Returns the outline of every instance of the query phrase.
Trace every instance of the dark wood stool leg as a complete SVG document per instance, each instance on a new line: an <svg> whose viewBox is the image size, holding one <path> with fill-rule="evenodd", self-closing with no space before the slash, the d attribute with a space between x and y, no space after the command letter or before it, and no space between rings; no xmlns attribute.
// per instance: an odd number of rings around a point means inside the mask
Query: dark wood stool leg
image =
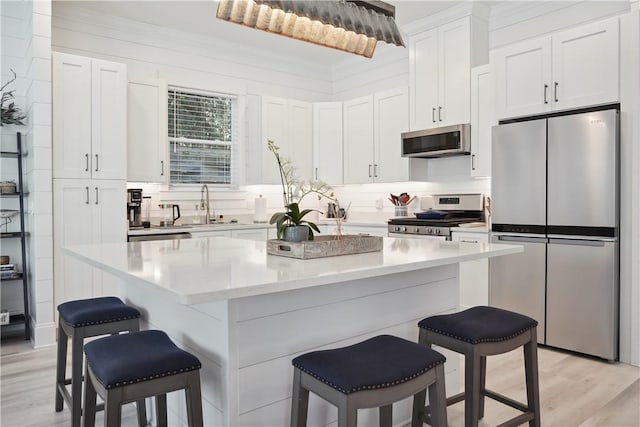
<svg viewBox="0 0 640 427"><path fill-rule="evenodd" d="M59 412L63 410L63 406L64 400L61 389L65 389L66 372L67 350L68 338L62 327L60 319L58 325L57 359L56 376L55 412Z"/></svg>
<svg viewBox="0 0 640 427"><path fill-rule="evenodd" d="M199 371L194 371L189 374L187 382L187 386L185 390L186 396L187 411L188 427L203 427L203 415L201 399L201 391Z"/></svg>
<svg viewBox="0 0 640 427"><path fill-rule="evenodd" d="M301 372L298 368L294 368L294 374L292 395L291 418L290 427L305 427L307 422L308 406L309 391L301 386Z"/></svg>
<svg viewBox="0 0 640 427"><path fill-rule="evenodd" d="M436 381L429 386L429 400L431 411L431 427L447 427L447 400L445 386L445 379L444 364L441 364L435 367L436 371ZM423 402L423 408L424 406L424 400Z"/></svg>
<svg viewBox="0 0 640 427"><path fill-rule="evenodd" d="M392 423L393 416L392 405L384 405L386 406L379 407L379 426L382 427L392 427L393 421Z"/></svg>
<svg viewBox="0 0 640 427"><path fill-rule="evenodd" d="M480 356L480 385L479 408L479 419L482 419L484 417L485 401L485 396L484 396L486 385L486 366L487 360L486 356Z"/></svg>
<svg viewBox="0 0 640 427"><path fill-rule="evenodd" d="M426 390L424 390L414 395L413 401L412 418L411 427L422 427L424 423L425 410Z"/></svg>
<svg viewBox="0 0 640 427"><path fill-rule="evenodd" d="M83 328L75 328L72 339L72 364L71 387L71 394L72 406L71 410L72 414L72 427L80 427L82 410L81 404L82 400L82 385L83 381L82 377L83 363L83 336L79 331Z"/></svg>
<svg viewBox="0 0 640 427"><path fill-rule="evenodd" d="M480 384L480 356L476 354L475 350L472 345L467 351L465 355L465 427L477 427L479 419L479 406Z"/></svg>
<svg viewBox="0 0 640 427"><path fill-rule="evenodd" d="M83 427L95 427L96 407L96 403L97 393L89 374L89 369L88 364L85 370L85 389L83 403Z"/></svg>
<svg viewBox="0 0 640 427"><path fill-rule="evenodd" d="M106 395L104 399L104 427L120 427L121 425L122 392L122 388L115 388L117 389L107 390Z"/></svg>
<svg viewBox="0 0 640 427"><path fill-rule="evenodd" d="M157 395L155 398L156 402L156 421L157 427L167 427L168 423L167 418L167 398L165 393Z"/></svg>
<svg viewBox="0 0 640 427"><path fill-rule="evenodd" d="M539 385L537 349L537 340L535 328L533 329L532 334L531 341L524 345L524 351L525 373L526 380L528 409L534 413L534 418L529 421L529 427L540 427L541 424L540 417Z"/></svg>

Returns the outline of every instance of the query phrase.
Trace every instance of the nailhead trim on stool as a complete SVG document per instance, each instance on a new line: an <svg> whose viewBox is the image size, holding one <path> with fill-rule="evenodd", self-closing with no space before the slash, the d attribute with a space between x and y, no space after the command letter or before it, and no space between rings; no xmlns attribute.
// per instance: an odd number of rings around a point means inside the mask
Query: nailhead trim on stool
<svg viewBox="0 0 640 427"><path fill-rule="evenodd" d="M540 427L540 413L537 352L537 321L524 315L493 307L478 306L457 313L433 316L422 320L418 323L420 330L420 343L428 347L436 345L465 355L465 392L447 398L447 406L465 400L465 427L477 427L480 419L484 416L484 396L489 397L523 412L500 426L517 426L528 422L530 427ZM486 357L511 351L519 347L523 347L525 366L527 397L526 405L489 390L485 389L486 371Z"/></svg>
<svg viewBox="0 0 640 427"><path fill-rule="evenodd" d="M127 334L110 336L87 343L84 347L87 363L85 376L89 378L85 392L85 426L93 426L95 422L95 414L96 392L105 400L105 415L108 426L120 426L120 407L123 403L148 397L159 396L157 401L158 425L166 425L166 393L176 390L186 389L189 426L202 427L202 413L199 374L201 363L197 357L177 347L164 332L155 329Z"/></svg>
<svg viewBox="0 0 640 427"><path fill-rule="evenodd" d="M437 425L446 426L446 416L444 384L444 367L445 357L437 352L401 338L385 335L381 335L347 347L312 352L299 356L292 360L294 368L294 384L291 426L305 426L309 390L339 407L339 426L353 426L357 417L356 408L380 407L381 425L391 425L391 405L387 402L394 402L413 396L418 405L414 405L414 426L422 425L421 415L424 405L426 389L429 388L430 400L435 403L440 401L445 420L438 419ZM359 403L348 403L350 399ZM415 412L415 408L419 409L420 413Z"/></svg>
<svg viewBox="0 0 640 427"><path fill-rule="evenodd" d="M56 384L56 400L55 407L56 411L62 411L65 400L71 412L71 427L79 427L81 423L83 348L84 338L127 332L139 331L139 324L140 312L133 307L127 305L117 297L100 297L89 299L69 301L58 305L58 342ZM69 337L72 343L72 371L70 380L66 378L67 347ZM140 426L145 426L147 422L144 401L140 401L138 405L138 421ZM71 391L66 388L70 383Z"/></svg>

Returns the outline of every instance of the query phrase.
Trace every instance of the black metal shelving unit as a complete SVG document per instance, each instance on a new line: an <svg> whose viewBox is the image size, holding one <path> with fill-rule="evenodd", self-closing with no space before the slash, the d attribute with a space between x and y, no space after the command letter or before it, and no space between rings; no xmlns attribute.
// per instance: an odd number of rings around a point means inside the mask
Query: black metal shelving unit
<svg viewBox="0 0 640 427"><path fill-rule="evenodd" d="M25 230L25 208L24 197L28 194L24 192L23 179L23 170L22 159L24 153L22 147L22 136L20 132L17 133L17 152L0 151L0 157L5 158L16 158L18 167L18 184L15 193L0 193L0 197L5 198L18 198L19 204L20 232L0 232L0 239L20 239L21 251L21 269L18 274L10 278L0 279L0 284L7 282L21 281L23 293L23 312L10 314L9 324L2 325L2 336L7 335L18 326L23 325L25 341L31 339L31 332L29 318L29 288L26 251L26 239L29 234Z"/></svg>

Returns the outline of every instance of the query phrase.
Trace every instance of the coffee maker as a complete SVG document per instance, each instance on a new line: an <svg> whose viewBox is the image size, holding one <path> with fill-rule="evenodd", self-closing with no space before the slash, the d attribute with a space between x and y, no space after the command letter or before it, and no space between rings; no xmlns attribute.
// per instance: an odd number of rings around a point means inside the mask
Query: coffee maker
<svg viewBox="0 0 640 427"><path fill-rule="evenodd" d="M142 213L143 189L127 189L127 215L129 226L129 228L142 227Z"/></svg>

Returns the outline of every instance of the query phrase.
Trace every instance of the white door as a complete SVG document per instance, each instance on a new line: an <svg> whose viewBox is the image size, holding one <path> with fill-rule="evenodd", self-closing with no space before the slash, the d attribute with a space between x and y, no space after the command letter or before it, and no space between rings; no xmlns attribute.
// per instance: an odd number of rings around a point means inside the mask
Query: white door
<svg viewBox="0 0 640 427"><path fill-rule="evenodd" d="M53 183L54 263L54 296L56 305L66 301L78 299L90 298L93 294L92 283L92 267L63 253L61 248L66 246L92 243L93 236L92 232L91 179L54 179ZM123 202L120 206L121 210L125 211Z"/></svg>
<svg viewBox="0 0 640 427"><path fill-rule="evenodd" d="M492 51L491 63L495 71L495 76L494 80L496 101L495 107L496 119L521 116L545 112L551 110L553 91L551 84L551 40L549 36L520 43Z"/></svg>
<svg viewBox="0 0 640 427"><path fill-rule="evenodd" d="M343 145L344 184L368 183L373 181L374 139L374 125L373 96L371 95L344 102L343 116L344 120L343 133Z"/></svg>
<svg viewBox="0 0 640 427"><path fill-rule="evenodd" d="M410 65L410 125L412 130L416 130L435 127L438 125L437 119L438 91L438 32L436 28L419 34L411 38L409 45Z"/></svg>
<svg viewBox="0 0 640 427"><path fill-rule="evenodd" d="M608 20L561 32L553 36L552 56L553 72L553 91L554 109L566 109L619 101L619 26L618 17Z"/></svg>
<svg viewBox="0 0 640 427"><path fill-rule="evenodd" d="M313 108L313 119L314 179L322 181L331 184L343 184L343 102L325 102L323 103L314 103Z"/></svg>
<svg viewBox="0 0 640 427"><path fill-rule="evenodd" d="M127 75L126 66L122 64L93 59L92 64L92 84L91 103L92 125L91 149L92 157L92 177L102 179L126 179L127 141Z"/></svg>
<svg viewBox="0 0 640 427"><path fill-rule="evenodd" d="M91 125L91 59L74 55L52 52L52 84L53 164L53 178L90 178L92 162L91 155L91 140L92 136Z"/></svg>
<svg viewBox="0 0 640 427"><path fill-rule="evenodd" d="M275 157L267 148L267 140L273 140L276 145L280 147L280 155L283 159L288 158L290 161L292 155L288 139L289 135L288 104L286 99L265 96L262 99L262 137L260 142L263 152L263 165L262 184L280 184L280 177L277 163Z"/></svg>
<svg viewBox="0 0 640 427"><path fill-rule="evenodd" d="M436 113L438 126L465 123L470 123L470 71L471 67L470 60L470 18L466 17L449 23L438 28L438 104Z"/></svg>
<svg viewBox="0 0 640 427"><path fill-rule="evenodd" d="M289 143L292 163L296 170L296 175L300 178L307 180L311 179L313 175L313 113L312 104L300 101L289 100Z"/></svg>
<svg viewBox="0 0 640 427"><path fill-rule="evenodd" d="M168 179L168 163L167 98L167 87L166 82L159 80L145 80L128 82L127 129L127 180L131 181L167 183Z"/></svg>
<svg viewBox="0 0 640 427"><path fill-rule="evenodd" d="M409 108L408 101L408 87L401 88L374 94L374 124L375 160L373 172L375 182L396 182L409 180L409 174L408 159L401 156L401 133L408 131L408 112Z"/></svg>
<svg viewBox="0 0 640 427"><path fill-rule="evenodd" d="M471 72L471 176L478 177L491 176L491 140L492 126L494 125L493 110L494 106L490 66L488 65L478 67L474 67Z"/></svg>
<svg viewBox="0 0 640 427"><path fill-rule="evenodd" d="M90 189L91 195L91 215L93 220L92 229L92 242L97 243L127 242L127 226L126 212L123 208L126 204L126 182L122 180L92 180ZM118 293L118 279L98 269L93 270L93 297L112 295Z"/></svg>

